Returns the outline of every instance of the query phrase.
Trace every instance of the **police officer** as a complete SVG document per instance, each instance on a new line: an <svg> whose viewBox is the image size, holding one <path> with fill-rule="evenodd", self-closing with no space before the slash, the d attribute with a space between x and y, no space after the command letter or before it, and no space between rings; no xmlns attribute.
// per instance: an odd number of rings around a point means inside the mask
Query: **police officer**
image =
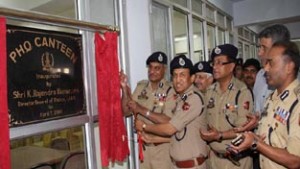
<svg viewBox="0 0 300 169"><path fill-rule="evenodd" d="M194 65L195 79L194 84L204 95L206 92L208 87L213 83L212 68L209 62L205 61L202 61L197 63Z"/></svg>
<svg viewBox="0 0 300 169"><path fill-rule="evenodd" d="M204 108L204 102L202 96L194 86L193 83L194 79L192 62L184 55L179 55L172 60L170 64L173 83L174 88L177 94L173 98L174 102L176 103L172 110L173 110L174 115L169 122L160 124L147 124L143 121L137 120L135 126L138 131L151 132L163 136L172 136L171 139L170 155L173 162L173 168L205 169L206 165L205 161L207 156L206 143L200 138L199 130L206 130L207 123Z"/></svg>
<svg viewBox="0 0 300 169"><path fill-rule="evenodd" d="M148 124L154 123L147 117L150 116L151 112L162 113L165 105L166 97L168 92L171 88L171 84L164 79L165 73L167 69L167 56L162 52L155 52L149 56L146 62L148 69L148 80L143 80L138 83L136 88L131 97L130 90L127 84L127 78L121 71L120 77L121 81L122 93L122 106L124 115L128 116L135 112L136 117L144 121ZM152 144L145 144L143 154L145 159L140 164L140 169L165 169L171 167L171 160L169 156L169 142L168 143L156 145ZM138 112L135 106L140 106L144 107L148 111ZM169 114L170 117L173 114Z"/></svg>
<svg viewBox="0 0 300 169"><path fill-rule="evenodd" d="M260 165L262 169L266 169L299 168L300 166L300 112L300 105L299 101L300 97L300 85L297 77L300 61L299 51L294 43L290 42L279 42L274 43L266 59L265 67L267 84L275 88L275 90L267 99L258 128L257 135L253 134L251 131L244 134L245 139L239 147L232 146L237 151L242 151L250 148L251 149L260 152ZM266 137L263 140L262 137Z"/></svg>
<svg viewBox="0 0 300 169"><path fill-rule="evenodd" d="M211 55L213 70L213 75L216 81L213 85L210 86L205 96L207 108L207 117L210 129L206 132L201 130L201 137L208 142L211 149L209 162L211 169L230 169L239 168L248 169L252 168L252 160L246 153L238 156L234 156L227 152L226 150L232 139L236 137L236 133L233 129L244 124L247 119L246 115L252 111L253 107L253 98L250 91L244 83L234 77L233 72L235 65L238 49L234 46L230 44L226 44L215 47Z"/></svg>

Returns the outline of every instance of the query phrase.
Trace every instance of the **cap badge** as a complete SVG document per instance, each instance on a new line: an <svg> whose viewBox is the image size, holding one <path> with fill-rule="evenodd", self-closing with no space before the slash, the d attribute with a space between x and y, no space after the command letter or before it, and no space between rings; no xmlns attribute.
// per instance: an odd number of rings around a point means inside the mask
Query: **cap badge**
<svg viewBox="0 0 300 169"><path fill-rule="evenodd" d="M179 59L179 64L180 66L184 66L185 64L185 63L184 59L180 58Z"/></svg>
<svg viewBox="0 0 300 169"><path fill-rule="evenodd" d="M158 57L158 61L161 62L163 61L163 56L160 54Z"/></svg>
<svg viewBox="0 0 300 169"><path fill-rule="evenodd" d="M214 50L215 54L220 54L221 53L221 49L218 47L217 46Z"/></svg>
<svg viewBox="0 0 300 169"><path fill-rule="evenodd" d="M203 69L203 65L204 64L200 63L198 65L198 70L202 70Z"/></svg>

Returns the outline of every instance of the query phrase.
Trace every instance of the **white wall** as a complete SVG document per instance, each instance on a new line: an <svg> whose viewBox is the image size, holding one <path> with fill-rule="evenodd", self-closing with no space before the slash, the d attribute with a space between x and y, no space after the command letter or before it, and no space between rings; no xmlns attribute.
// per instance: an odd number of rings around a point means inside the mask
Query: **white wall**
<svg viewBox="0 0 300 169"><path fill-rule="evenodd" d="M208 1L224 11L225 12L230 15L233 16L233 3L229 0L208 0Z"/></svg>
<svg viewBox="0 0 300 169"><path fill-rule="evenodd" d="M129 68L129 72L127 72L129 76L130 80L131 88L134 89L138 81L143 79L147 79L146 59L151 53L151 48L150 25L150 11L149 0L126 0L127 23L127 27L128 35L127 33L128 50Z"/></svg>
<svg viewBox="0 0 300 169"><path fill-rule="evenodd" d="M292 23L286 24L286 25L289 30L291 34L291 38L294 39L300 39L300 22L294 22L296 23Z"/></svg>
<svg viewBox="0 0 300 169"><path fill-rule="evenodd" d="M236 26L240 26L259 23L268 22L276 20L280 22L281 20L285 19L285 21L288 19L297 19L297 17L299 21L300 15L300 11L299 9L300 5L300 1L298 0L243 0L245 1L240 1L233 4L234 24Z"/></svg>

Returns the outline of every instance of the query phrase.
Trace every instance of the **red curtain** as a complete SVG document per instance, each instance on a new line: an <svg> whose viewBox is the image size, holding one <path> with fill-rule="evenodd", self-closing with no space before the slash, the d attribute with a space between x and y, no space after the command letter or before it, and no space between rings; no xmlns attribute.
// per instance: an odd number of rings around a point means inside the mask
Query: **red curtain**
<svg viewBox="0 0 300 169"><path fill-rule="evenodd" d="M1 152L0 155L0 168L3 169L10 169L10 144L9 135L8 108L7 87L7 68L6 41L6 19L2 17L0 17L0 80L0 132L0 140L1 138L0 145Z"/></svg>
<svg viewBox="0 0 300 169"><path fill-rule="evenodd" d="M100 133L101 155L102 166L107 167L110 159L113 164L116 161L124 161L127 156L128 156L129 152L127 140L127 136L124 123L121 106L120 87L119 70L119 66L117 50L117 36L118 36L116 32L106 32L103 39L97 32L95 35L95 51L97 75L97 86L98 102L98 106Z"/></svg>

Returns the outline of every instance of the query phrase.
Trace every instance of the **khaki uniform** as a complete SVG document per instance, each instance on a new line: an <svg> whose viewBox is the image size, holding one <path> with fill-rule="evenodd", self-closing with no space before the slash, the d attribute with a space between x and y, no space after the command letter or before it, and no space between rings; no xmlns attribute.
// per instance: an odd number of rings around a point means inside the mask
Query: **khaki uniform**
<svg viewBox="0 0 300 169"><path fill-rule="evenodd" d="M252 112L253 108L253 97L250 90L246 86L244 83L233 77L226 91L223 94L220 89L219 83L217 82L210 86L206 94L207 117L209 125L214 127L219 131L226 131L235 127L243 125L247 121L246 115ZM248 169L252 168L252 161L251 157L245 157L239 160L240 166L234 165L228 158L225 153L228 144L229 146L232 140L223 140L220 142L211 142L209 145L211 149L210 154L209 164L212 169L230 169L237 168Z"/></svg>
<svg viewBox="0 0 300 169"><path fill-rule="evenodd" d="M152 90L149 80L144 80L139 82L133 94L133 98L136 102L145 107L153 112L159 113L163 113L170 117L172 116L172 113L163 110L167 107L169 107L169 104L166 104L168 99L167 94L173 95L172 92L173 91L170 83L163 79L159 84L158 90ZM164 143L159 145L149 144L145 144L143 153L144 155L144 161L140 163L140 169L167 169L171 168L171 160L169 154L169 149L170 143ZM148 124L153 124L151 121L140 115L137 117L142 120Z"/></svg>
<svg viewBox="0 0 300 169"><path fill-rule="evenodd" d="M265 105L265 109L262 113L262 117L257 132L259 135L266 134L265 143L274 147L285 149L290 153L300 157L300 127L299 121L300 103L298 103L300 92L300 85L298 80L294 80L287 88L287 89L280 94L275 89L274 93L269 96ZM274 162L268 158L260 154L260 165L262 169L284 169L284 167Z"/></svg>
<svg viewBox="0 0 300 169"><path fill-rule="evenodd" d="M176 105L173 109L174 115L170 122L178 131L172 136L171 141L170 154L173 162L178 161L194 160L199 157L207 157L207 146L206 142L201 139L199 130L206 130L207 126L206 120L206 116L204 108L204 101L201 94L197 92L198 91L193 85L187 89L186 93L182 96L175 96ZM205 163L192 168L195 169L206 169L206 161ZM175 165L173 168L177 168Z"/></svg>

